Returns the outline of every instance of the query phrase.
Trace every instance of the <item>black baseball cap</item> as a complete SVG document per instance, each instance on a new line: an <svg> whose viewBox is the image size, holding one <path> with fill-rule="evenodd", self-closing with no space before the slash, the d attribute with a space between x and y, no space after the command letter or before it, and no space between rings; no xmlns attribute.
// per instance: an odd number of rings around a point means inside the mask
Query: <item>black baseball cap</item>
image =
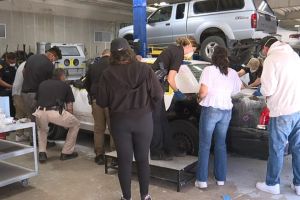
<svg viewBox="0 0 300 200"><path fill-rule="evenodd" d="M119 51L131 49L131 48L127 40L123 38L117 38L113 40L112 39L110 50L113 51Z"/></svg>
<svg viewBox="0 0 300 200"><path fill-rule="evenodd" d="M58 59L62 59L62 54L60 49L58 48L60 47L54 46L53 47L46 51L49 52L56 54L56 55Z"/></svg>
<svg viewBox="0 0 300 200"><path fill-rule="evenodd" d="M276 37L272 36L265 36L267 37L262 38L260 42L260 44L262 47L267 46L265 47L269 47L274 43L278 41L278 39Z"/></svg>

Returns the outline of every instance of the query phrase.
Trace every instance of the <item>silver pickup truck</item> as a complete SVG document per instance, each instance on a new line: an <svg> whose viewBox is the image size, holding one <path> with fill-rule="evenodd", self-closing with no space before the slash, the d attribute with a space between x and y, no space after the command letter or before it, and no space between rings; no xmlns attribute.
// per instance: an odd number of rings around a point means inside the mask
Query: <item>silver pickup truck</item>
<svg viewBox="0 0 300 200"><path fill-rule="evenodd" d="M148 17L147 24L147 36L149 45L153 45L166 46L171 43L174 43L177 37L189 35L194 36L200 46L200 54L203 59L209 61L213 52L213 48L217 45L226 46L231 48L236 41L241 41L250 42L263 37L267 34L274 34L277 30L277 19L266 0L195 0L193 1L185 2L164 6L159 8ZM129 40L133 40L133 26L128 26L119 30L119 36Z"/></svg>

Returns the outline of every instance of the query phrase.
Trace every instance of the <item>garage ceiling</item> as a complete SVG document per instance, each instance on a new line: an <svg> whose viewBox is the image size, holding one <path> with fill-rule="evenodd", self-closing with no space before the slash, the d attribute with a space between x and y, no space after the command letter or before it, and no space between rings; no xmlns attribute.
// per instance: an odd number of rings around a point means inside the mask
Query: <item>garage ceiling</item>
<svg viewBox="0 0 300 200"><path fill-rule="evenodd" d="M300 0L268 0L268 2L274 11L280 21L279 20L279 25L284 28L287 28L292 30L296 30L299 28L295 28L294 25L300 25Z"/></svg>
<svg viewBox="0 0 300 200"><path fill-rule="evenodd" d="M0 8L7 10L16 10L28 12L41 12L45 13L62 15L83 17L85 18L100 19L106 21L113 21L128 22L132 20L132 0L0 0ZM279 20L279 25L284 28L292 30L298 30L293 26L300 24L300 0L267 0L270 5L273 9ZM171 3L174 2L181 2L185 0L147 0L148 5L151 4L162 2L162 1Z"/></svg>

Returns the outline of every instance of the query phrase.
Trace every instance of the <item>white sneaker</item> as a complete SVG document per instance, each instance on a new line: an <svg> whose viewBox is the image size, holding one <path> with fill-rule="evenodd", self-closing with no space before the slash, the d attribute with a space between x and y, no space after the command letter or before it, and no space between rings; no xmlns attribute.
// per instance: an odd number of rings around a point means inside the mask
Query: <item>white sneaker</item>
<svg viewBox="0 0 300 200"><path fill-rule="evenodd" d="M225 184L225 182L223 181L218 181L216 182L218 186L224 186Z"/></svg>
<svg viewBox="0 0 300 200"><path fill-rule="evenodd" d="M195 183L195 187L202 189L209 187L207 186L207 182L201 182L196 180Z"/></svg>
<svg viewBox="0 0 300 200"><path fill-rule="evenodd" d="M16 135L16 139L15 137L16 142L20 142L29 141L29 137L25 136L27 135L22 135L20 136Z"/></svg>
<svg viewBox="0 0 300 200"><path fill-rule="evenodd" d="M280 186L281 185L277 184L273 186L269 186L265 184L267 183L263 182L257 182L256 184L256 188L262 191L276 195L280 194Z"/></svg>
<svg viewBox="0 0 300 200"><path fill-rule="evenodd" d="M300 186L296 186L293 184L291 184L291 188L295 191L298 196L300 196Z"/></svg>

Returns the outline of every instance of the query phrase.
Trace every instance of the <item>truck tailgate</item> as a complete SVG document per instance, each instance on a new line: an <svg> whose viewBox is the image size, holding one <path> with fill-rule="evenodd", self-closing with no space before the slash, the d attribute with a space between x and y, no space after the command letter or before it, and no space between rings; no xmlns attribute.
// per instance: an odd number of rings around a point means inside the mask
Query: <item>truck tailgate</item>
<svg viewBox="0 0 300 200"><path fill-rule="evenodd" d="M277 21L276 17L268 13L258 12L257 13L257 26L256 30L258 31L262 31L266 33L273 34L275 34L277 31Z"/></svg>

